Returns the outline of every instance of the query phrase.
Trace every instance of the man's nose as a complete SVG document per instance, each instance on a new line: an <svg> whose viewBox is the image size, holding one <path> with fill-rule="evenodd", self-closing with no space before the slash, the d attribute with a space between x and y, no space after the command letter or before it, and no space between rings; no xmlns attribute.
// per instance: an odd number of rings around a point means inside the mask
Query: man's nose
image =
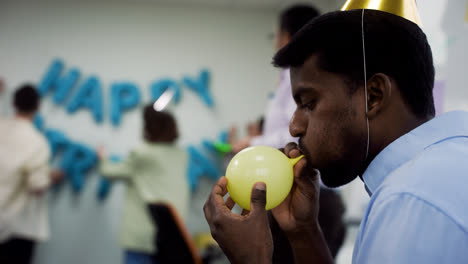
<svg viewBox="0 0 468 264"><path fill-rule="evenodd" d="M304 121L304 119L298 111L296 110L291 119L289 127L290 133L293 137L300 137L304 134L306 129L306 125Z"/></svg>

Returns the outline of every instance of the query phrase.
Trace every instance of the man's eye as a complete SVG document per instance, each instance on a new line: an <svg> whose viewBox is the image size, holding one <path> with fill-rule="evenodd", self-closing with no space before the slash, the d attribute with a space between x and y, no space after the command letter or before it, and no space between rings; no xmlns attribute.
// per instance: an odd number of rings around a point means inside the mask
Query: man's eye
<svg viewBox="0 0 468 264"><path fill-rule="evenodd" d="M312 101L305 104L303 104L302 103L301 108L305 109L304 108L308 110L313 110L315 108L316 102L314 101Z"/></svg>

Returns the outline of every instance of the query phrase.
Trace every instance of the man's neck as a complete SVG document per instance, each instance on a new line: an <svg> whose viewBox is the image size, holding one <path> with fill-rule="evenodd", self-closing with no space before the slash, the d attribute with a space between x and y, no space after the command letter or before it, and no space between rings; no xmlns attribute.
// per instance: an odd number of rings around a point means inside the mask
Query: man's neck
<svg viewBox="0 0 468 264"><path fill-rule="evenodd" d="M431 120L433 117L422 118L418 118L412 115L408 115L404 117L400 117L400 122L393 121L388 124L401 124L397 127L395 126L391 126L384 128L386 132L380 141L371 141L370 145L370 150L368 158L365 162L360 174L362 175L375 157L389 145L396 140L414 129L427 122ZM371 140L373 136L371 134Z"/></svg>
<svg viewBox="0 0 468 264"><path fill-rule="evenodd" d="M16 112L15 118L20 120L24 120L32 122L34 119L34 114L17 113Z"/></svg>

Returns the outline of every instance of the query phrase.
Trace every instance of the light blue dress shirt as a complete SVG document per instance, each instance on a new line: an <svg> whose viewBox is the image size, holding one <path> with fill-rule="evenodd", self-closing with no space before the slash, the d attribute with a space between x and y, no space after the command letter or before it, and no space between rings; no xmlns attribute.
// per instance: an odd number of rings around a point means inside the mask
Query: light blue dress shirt
<svg viewBox="0 0 468 264"><path fill-rule="evenodd" d="M468 112L451 112L435 118L396 140L388 146L373 160L363 176L367 191L372 197L360 227L353 254L353 263L370 263L375 264L398 263L422 263L426 264L457 263L468 263Z"/></svg>

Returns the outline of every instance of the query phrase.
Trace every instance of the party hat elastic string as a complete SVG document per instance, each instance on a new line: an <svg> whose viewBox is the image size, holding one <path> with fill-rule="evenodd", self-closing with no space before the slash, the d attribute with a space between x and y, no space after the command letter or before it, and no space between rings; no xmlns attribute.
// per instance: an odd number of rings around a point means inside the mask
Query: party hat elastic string
<svg viewBox="0 0 468 264"><path fill-rule="evenodd" d="M367 140L366 151L365 160L367 160L369 152L370 136L369 120L368 115L368 104L367 99L368 101L367 90L367 76L366 57L365 42L364 21L365 9L362 9L362 19L361 23L362 29L362 36L363 56L364 77L364 81L365 101L365 110L367 129Z"/></svg>

